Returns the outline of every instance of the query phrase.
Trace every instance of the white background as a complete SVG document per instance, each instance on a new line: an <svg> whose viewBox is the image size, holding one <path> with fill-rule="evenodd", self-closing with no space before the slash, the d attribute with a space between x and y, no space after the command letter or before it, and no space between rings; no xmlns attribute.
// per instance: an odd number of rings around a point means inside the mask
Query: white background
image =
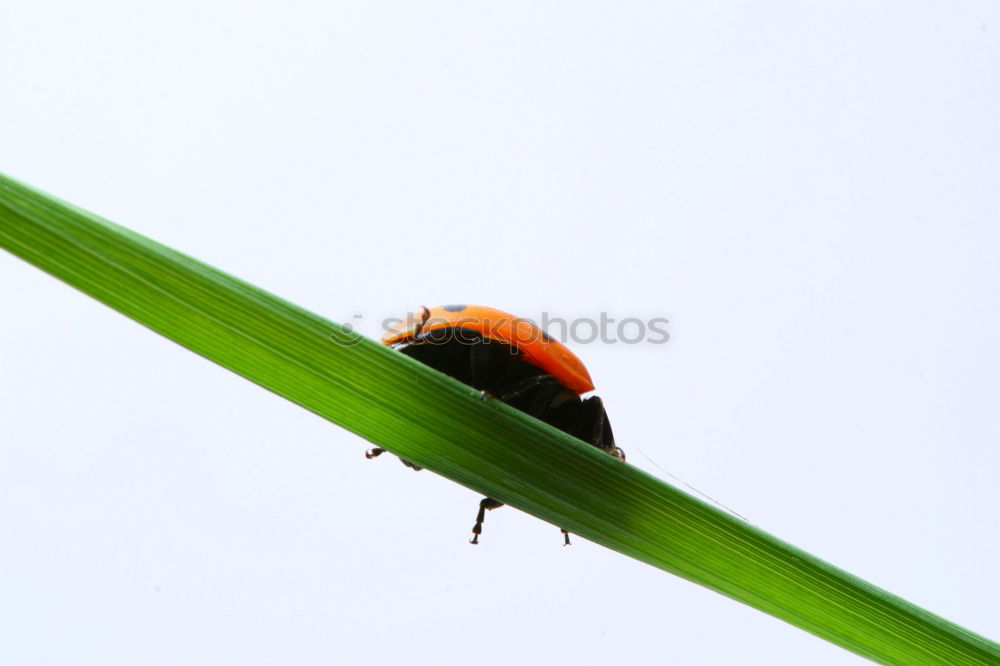
<svg viewBox="0 0 1000 666"><path fill-rule="evenodd" d="M573 345L590 369L630 462L663 476L642 454L782 538L977 632L1000 638L998 479L1000 212L1000 7L995 3L695 3L231 2L117 3L5 2L0 7L0 170L222 268L309 309L377 336L380 321L423 304L478 302L529 316L670 318L667 345ZM427 471L417 475L388 457L368 463L365 442L174 345L9 255L1 254L0 276L0 661L6 664L705 664L850 664L861 659L748 607L579 539L563 549L557 529L509 508L490 513L480 547L467 544L479 496Z"/></svg>

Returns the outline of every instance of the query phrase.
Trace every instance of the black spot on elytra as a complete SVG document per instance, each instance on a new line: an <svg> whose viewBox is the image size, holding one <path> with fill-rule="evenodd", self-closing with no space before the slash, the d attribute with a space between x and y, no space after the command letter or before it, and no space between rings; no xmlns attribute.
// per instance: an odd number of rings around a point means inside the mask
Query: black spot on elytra
<svg viewBox="0 0 1000 666"><path fill-rule="evenodd" d="M465 309L468 305L462 304L460 305L448 305L442 306L442 309L448 312L456 312L454 313L460 312Z"/></svg>

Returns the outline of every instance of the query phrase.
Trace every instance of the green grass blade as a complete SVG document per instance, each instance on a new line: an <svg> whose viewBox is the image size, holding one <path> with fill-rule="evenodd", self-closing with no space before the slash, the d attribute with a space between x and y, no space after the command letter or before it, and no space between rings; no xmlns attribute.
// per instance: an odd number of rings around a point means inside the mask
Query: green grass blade
<svg viewBox="0 0 1000 666"><path fill-rule="evenodd" d="M901 664L1000 664L1000 646L871 585L685 493L494 400L479 401L477 392L378 344L178 252L0 175L0 246L172 340L380 446L459 483L617 551L725 594L873 660Z"/></svg>

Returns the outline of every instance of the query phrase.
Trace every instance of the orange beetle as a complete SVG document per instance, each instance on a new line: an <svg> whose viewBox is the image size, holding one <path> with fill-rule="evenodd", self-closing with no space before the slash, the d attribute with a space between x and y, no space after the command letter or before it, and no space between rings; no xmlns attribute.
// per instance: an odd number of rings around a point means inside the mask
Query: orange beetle
<svg viewBox="0 0 1000 666"><path fill-rule="evenodd" d="M389 329L383 337L382 342L462 382L497 398L624 461L625 455L615 444L610 424L600 397L594 396L583 399L581 395L594 389L589 373L577 356L530 321L493 308L470 305L446 305L432 308L423 308L420 315L410 317ZM504 505L488 497L481 500L471 543L478 544L486 511ZM365 454L369 458L377 457L385 451L375 447ZM403 464L418 470L418 466L404 459ZM570 544L568 533L563 529L565 546Z"/></svg>

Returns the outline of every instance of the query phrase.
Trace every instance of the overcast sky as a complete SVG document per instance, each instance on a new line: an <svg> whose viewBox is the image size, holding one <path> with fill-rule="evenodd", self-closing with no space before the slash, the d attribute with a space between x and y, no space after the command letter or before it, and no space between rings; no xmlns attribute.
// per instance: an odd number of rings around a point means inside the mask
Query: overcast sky
<svg viewBox="0 0 1000 666"><path fill-rule="evenodd" d="M629 461L663 478L667 470L783 539L975 631L1000 639L998 507L1000 503L1000 319L997 312L1000 277L1000 6L996 3L808 3L122 2L0 4L0 170L237 275L318 313L377 337L381 322L423 304L480 303L534 318L669 320L667 343L569 342L587 364ZM479 496L429 472L413 473L389 457L365 461L366 442L174 345L7 254L0 256L0 661L12 664L609 664L856 664L862 659L746 606L580 539L564 549L557 529L508 507L490 513L480 547L467 544Z"/></svg>

